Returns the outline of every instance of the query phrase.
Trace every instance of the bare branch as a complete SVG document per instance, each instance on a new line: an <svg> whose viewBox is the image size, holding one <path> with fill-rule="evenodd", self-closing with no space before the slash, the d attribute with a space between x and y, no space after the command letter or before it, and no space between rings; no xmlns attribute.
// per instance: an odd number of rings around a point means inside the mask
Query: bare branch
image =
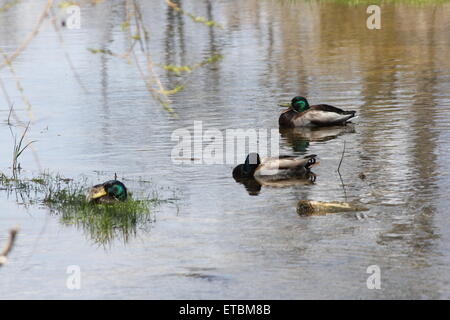
<svg viewBox="0 0 450 320"><path fill-rule="evenodd" d="M344 157L345 150L346 140L344 140L344 144L342 153L340 161L337 169L338 173L340 173L340 167Z"/></svg>
<svg viewBox="0 0 450 320"><path fill-rule="evenodd" d="M7 58L4 62L0 63L0 69L11 63L16 58L25 50L34 38L39 32L41 26L43 22L47 16L51 7L53 4L53 0L48 0L46 5L39 19L37 24L20 46L16 49L16 51Z"/></svg>

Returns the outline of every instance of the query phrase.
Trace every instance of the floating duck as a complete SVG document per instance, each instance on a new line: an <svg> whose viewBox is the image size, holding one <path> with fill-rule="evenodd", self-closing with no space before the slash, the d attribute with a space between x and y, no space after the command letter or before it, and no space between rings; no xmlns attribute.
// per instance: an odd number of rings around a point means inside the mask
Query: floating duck
<svg viewBox="0 0 450 320"><path fill-rule="evenodd" d="M322 126L341 125L346 123L350 119L355 117L356 111L345 111L330 105L322 104L310 106L306 98L299 96L292 98L291 104L288 109L281 114L279 118L279 123L280 127L294 127L317 126Z"/></svg>
<svg viewBox="0 0 450 320"><path fill-rule="evenodd" d="M246 178L250 178L276 180L289 179L295 177L303 177L308 178L310 173L310 167L316 164L316 155L308 155L304 157L282 156L277 158L271 157L261 159L258 153L251 153L247 156L244 164L240 164L233 169L233 176L236 180Z"/></svg>

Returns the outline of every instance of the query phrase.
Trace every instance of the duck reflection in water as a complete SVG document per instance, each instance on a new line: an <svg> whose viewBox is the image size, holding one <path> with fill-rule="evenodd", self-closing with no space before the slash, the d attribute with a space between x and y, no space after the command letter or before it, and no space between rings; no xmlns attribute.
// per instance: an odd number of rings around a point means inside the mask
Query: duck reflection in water
<svg viewBox="0 0 450 320"><path fill-rule="evenodd" d="M316 160L317 155L308 155L304 157L285 156L281 156L277 158L271 157L261 159L258 153L250 153L247 157L244 163L237 166L233 169L233 177L235 181L244 185L250 195L258 195L262 186L275 187L284 187L302 184L312 184L316 179L316 175L309 169L318 163Z"/></svg>
<svg viewBox="0 0 450 320"><path fill-rule="evenodd" d="M299 152L303 152L307 151L309 146L310 142L322 142L331 140L336 138L341 135L348 133L355 133L355 128L353 124L348 124L344 126L340 125L341 126L320 127L314 128L305 127L287 128L280 127L279 132L282 138L292 147L294 151Z"/></svg>

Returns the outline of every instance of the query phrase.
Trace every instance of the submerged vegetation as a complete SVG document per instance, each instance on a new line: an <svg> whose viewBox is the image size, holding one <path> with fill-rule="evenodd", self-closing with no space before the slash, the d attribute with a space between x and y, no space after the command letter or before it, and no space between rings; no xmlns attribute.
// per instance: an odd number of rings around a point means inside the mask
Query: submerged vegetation
<svg viewBox="0 0 450 320"><path fill-rule="evenodd" d="M6 123L10 130L13 141L13 148L10 175L0 171L0 191L14 197L17 203L24 206L36 205L48 209L52 215L58 216L63 224L81 228L96 243L107 244L116 237L126 241L135 234L138 228L147 228L155 218L155 209L159 204L177 201L176 196L161 200L156 190L149 194L139 194L135 197L131 196L124 202L112 204L93 204L86 200L87 187L94 184L86 178L71 179L63 177L59 174L44 173L31 177L24 177L21 172L20 159L25 150L31 149L40 172L42 171L37 155L31 145L35 142L26 138L30 128L30 122L22 121L14 109L14 104L2 79L0 77L0 89L9 107L8 117ZM88 49L91 53L110 55L123 59L128 63L134 65L152 96L171 114L176 115L168 96L173 95L185 88L186 79L179 79L184 75L188 74L201 67L219 61L223 56L213 53L198 63L187 65L166 65L154 63L150 50L150 30L146 28L138 1L125 0L125 21L121 26L128 44L123 54L114 53L109 49ZM23 53L38 34L45 21L49 20L58 36L66 60L69 65L75 79L80 86L87 93L83 82L71 60L69 53L65 50L61 27L66 25L65 21L61 21L61 14L68 6L101 5L101 2L63 1L56 5L57 1L47 0L43 7L38 21L17 49L10 53L0 51L4 59L0 63L0 69L7 68L15 82L23 102L27 107L29 119L33 120L31 104L25 94L19 77L17 77L13 67L15 59ZM178 4L166 0L167 8L208 27L221 27L217 22L184 11ZM154 67L163 71L173 73L178 76L177 83L167 83L168 89ZM0 14L14 8L21 1L9 1L0 7ZM14 127L23 128L18 132L14 132Z"/></svg>
<svg viewBox="0 0 450 320"><path fill-rule="evenodd" d="M139 228L148 228L150 224L155 218L155 208L162 203L173 203L178 199L175 195L167 199L161 199L156 189L148 194L140 194L138 199L129 194L126 201L109 204L98 204L87 201L87 189L95 183L83 176L76 179L66 178L59 174L43 173L36 176L26 177L22 175L19 160L21 156L34 141L27 142L27 135L30 127L28 123L20 135L16 134L13 129L14 126L8 117L8 124L13 141L13 155L11 163L11 176L0 170L0 191L4 192L9 196L14 196L17 203L24 206L34 205L43 207L49 210L51 214L59 217L62 224L76 227L81 229L96 243L104 245L117 238L125 242L135 235ZM136 181L141 184L148 181ZM148 190L148 186L142 189ZM10 115L13 110L11 106Z"/></svg>
<svg viewBox="0 0 450 320"><path fill-rule="evenodd" d="M39 205L49 209L51 214L59 216L61 222L65 225L75 226L82 229L95 243L107 244L116 238L126 241L136 234L138 228L146 229L155 218L155 208L162 203L172 203L177 200L176 196L166 199L161 199L156 190L140 199L134 198L131 194L126 201L112 204L96 204L88 202L86 198L87 180L84 176L77 180L63 177L58 174L53 175L48 173L31 178L20 178L16 176L10 177L0 172L0 189L10 194L15 194L17 202L23 205Z"/></svg>
<svg viewBox="0 0 450 320"><path fill-rule="evenodd" d="M95 204L87 202L83 193L71 193L63 189L55 193L44 201L52 213L60 215L60 221L66 225L73 225L86 231L96 243L106 244L115 238L121 238L125 243L131 237L135 235L138 227L143 228L147 227L154 219L154 213L152 209L159 201L158 199L149 198L144 200L138 200L131 197L124 202L119 202L112 204Z"/></svg>

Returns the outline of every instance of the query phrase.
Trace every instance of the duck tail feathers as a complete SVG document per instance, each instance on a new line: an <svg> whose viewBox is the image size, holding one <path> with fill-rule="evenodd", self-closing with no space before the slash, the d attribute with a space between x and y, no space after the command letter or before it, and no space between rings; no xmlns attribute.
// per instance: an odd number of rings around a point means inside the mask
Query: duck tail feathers
<svg viewBox="0 0 450 320"><path fill-rule="evenodd" d="M345 114L351 115L351 119L352 118L356 116L356 111L345 111L344 115Z"/></svg>
<svg viewBox="0 0 450 320"><path fill-rule="evenodd" d="M316 159L317 155L313 154L312 155L308 155L304 157L304 159L308 159L308 161L306 165L305 164L305 168L309 169L309 168L315 164L316 164L317 160Z"/></svg>

